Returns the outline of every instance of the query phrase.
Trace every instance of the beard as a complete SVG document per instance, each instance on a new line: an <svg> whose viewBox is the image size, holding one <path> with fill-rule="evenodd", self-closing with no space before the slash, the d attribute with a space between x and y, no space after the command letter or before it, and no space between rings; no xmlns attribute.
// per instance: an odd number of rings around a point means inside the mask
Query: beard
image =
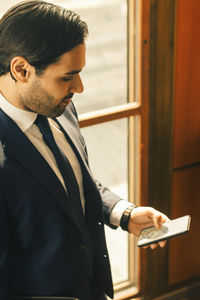
<svg viewBox="0 0 200 300"><path fill-rule="evenodd" d="M41 85L40 81L37 78L33 83L31 87L22 95L20 93L19 100L20 102L23 107L23 109L29 111L33 112L38 113L47 117L54 118L59 116L62 115L65 109L66 105L62 105L62 98L58 104L58 102L55 98L48 93Z"/></svg>

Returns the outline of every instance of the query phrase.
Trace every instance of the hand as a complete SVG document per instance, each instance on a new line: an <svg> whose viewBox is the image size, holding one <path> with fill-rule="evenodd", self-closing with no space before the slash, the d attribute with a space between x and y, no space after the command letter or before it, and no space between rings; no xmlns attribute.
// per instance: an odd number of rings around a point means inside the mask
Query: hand
<svg viewBox="0 0 200 300"><path fill-rule="evenodd" d="M129 222L128 227L129 232L133 234L137 237L139 237L141 230L148 227L153 226L160 228L162 224L168 220L169 220L167 216L151 207L142 207L142 206L136 208L132 210ZM167 241L163 241L150 245L151 249L154 249L158 247L158 246L163 247L165 246L166 242ZM142 248L147 248L150 246L146 246Z"/></svg>

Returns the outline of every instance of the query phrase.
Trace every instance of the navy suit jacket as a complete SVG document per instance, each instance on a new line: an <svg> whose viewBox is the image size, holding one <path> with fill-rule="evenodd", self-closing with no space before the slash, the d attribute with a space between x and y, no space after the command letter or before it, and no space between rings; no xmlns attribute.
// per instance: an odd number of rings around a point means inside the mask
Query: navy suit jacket
<svg viewBox="0 0 200 300"><path fill-rule="evenodd" d="M56 295L81 297L82 290L87 287L87 280L94 277L100 288L112 298L113 293L109 259L106 246L104 228L104 223L114 228L109 222L110 212L120 198L94 180L89 168L86 147L78 125L78 119L73 104L70 104L63 115L57 119L66 137L73 148L79 160L83 174L84 190L86 202L86 216L79 215L67 195L61 183L46 161L14 122L0 109L0 153L1 161L0 178L0 299L7 299L13 295L38 295L51 296Z"/></svg>

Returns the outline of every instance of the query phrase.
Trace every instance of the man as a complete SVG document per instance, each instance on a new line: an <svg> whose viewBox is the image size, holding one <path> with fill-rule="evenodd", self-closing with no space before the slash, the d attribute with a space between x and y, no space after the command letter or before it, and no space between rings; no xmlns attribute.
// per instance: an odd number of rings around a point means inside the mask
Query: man
<svg viewBox="0 0 200 300"><path fill-rule="evenodd" d="M106 294L113 298L113 289L108 255L105 240L104 223L113 228L121 227L137 236L143 228L153 225L159 227L168 217L150 207L135 207L130 203L122 200L94 179L89 168L85 143L79 129L77 115L72 100L73 94L84 92L80 74L85 64L85 42L88 32L87 26L75 13L46 2L33 0L21 3L13 7L1 18L0 25L0 136L1 177L5 182L0 185L5 187L0 200L1 213L0 224L1 232L0 255L0 299L6 300L18 296L20 300L27 296L55 296L76 297L82 300L104 300ZM165 246L165 241L150 247Z"/></svg>

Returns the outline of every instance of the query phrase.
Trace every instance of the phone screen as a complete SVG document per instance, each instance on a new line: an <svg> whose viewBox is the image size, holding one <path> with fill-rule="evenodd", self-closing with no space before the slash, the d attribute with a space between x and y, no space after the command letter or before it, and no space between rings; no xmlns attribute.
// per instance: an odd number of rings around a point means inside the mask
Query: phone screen
<svg viewBox="0 0 200 300"><path fill-rule="evenodd" d="M159 228L154 227L149 227L142 230L139 237L137 244L138 247L142 247L148 245L161 241L180 235L185 233L189 231L190 223L192 218L188 215L172 220L168 221L162 224L163 225Z"/></svg>

